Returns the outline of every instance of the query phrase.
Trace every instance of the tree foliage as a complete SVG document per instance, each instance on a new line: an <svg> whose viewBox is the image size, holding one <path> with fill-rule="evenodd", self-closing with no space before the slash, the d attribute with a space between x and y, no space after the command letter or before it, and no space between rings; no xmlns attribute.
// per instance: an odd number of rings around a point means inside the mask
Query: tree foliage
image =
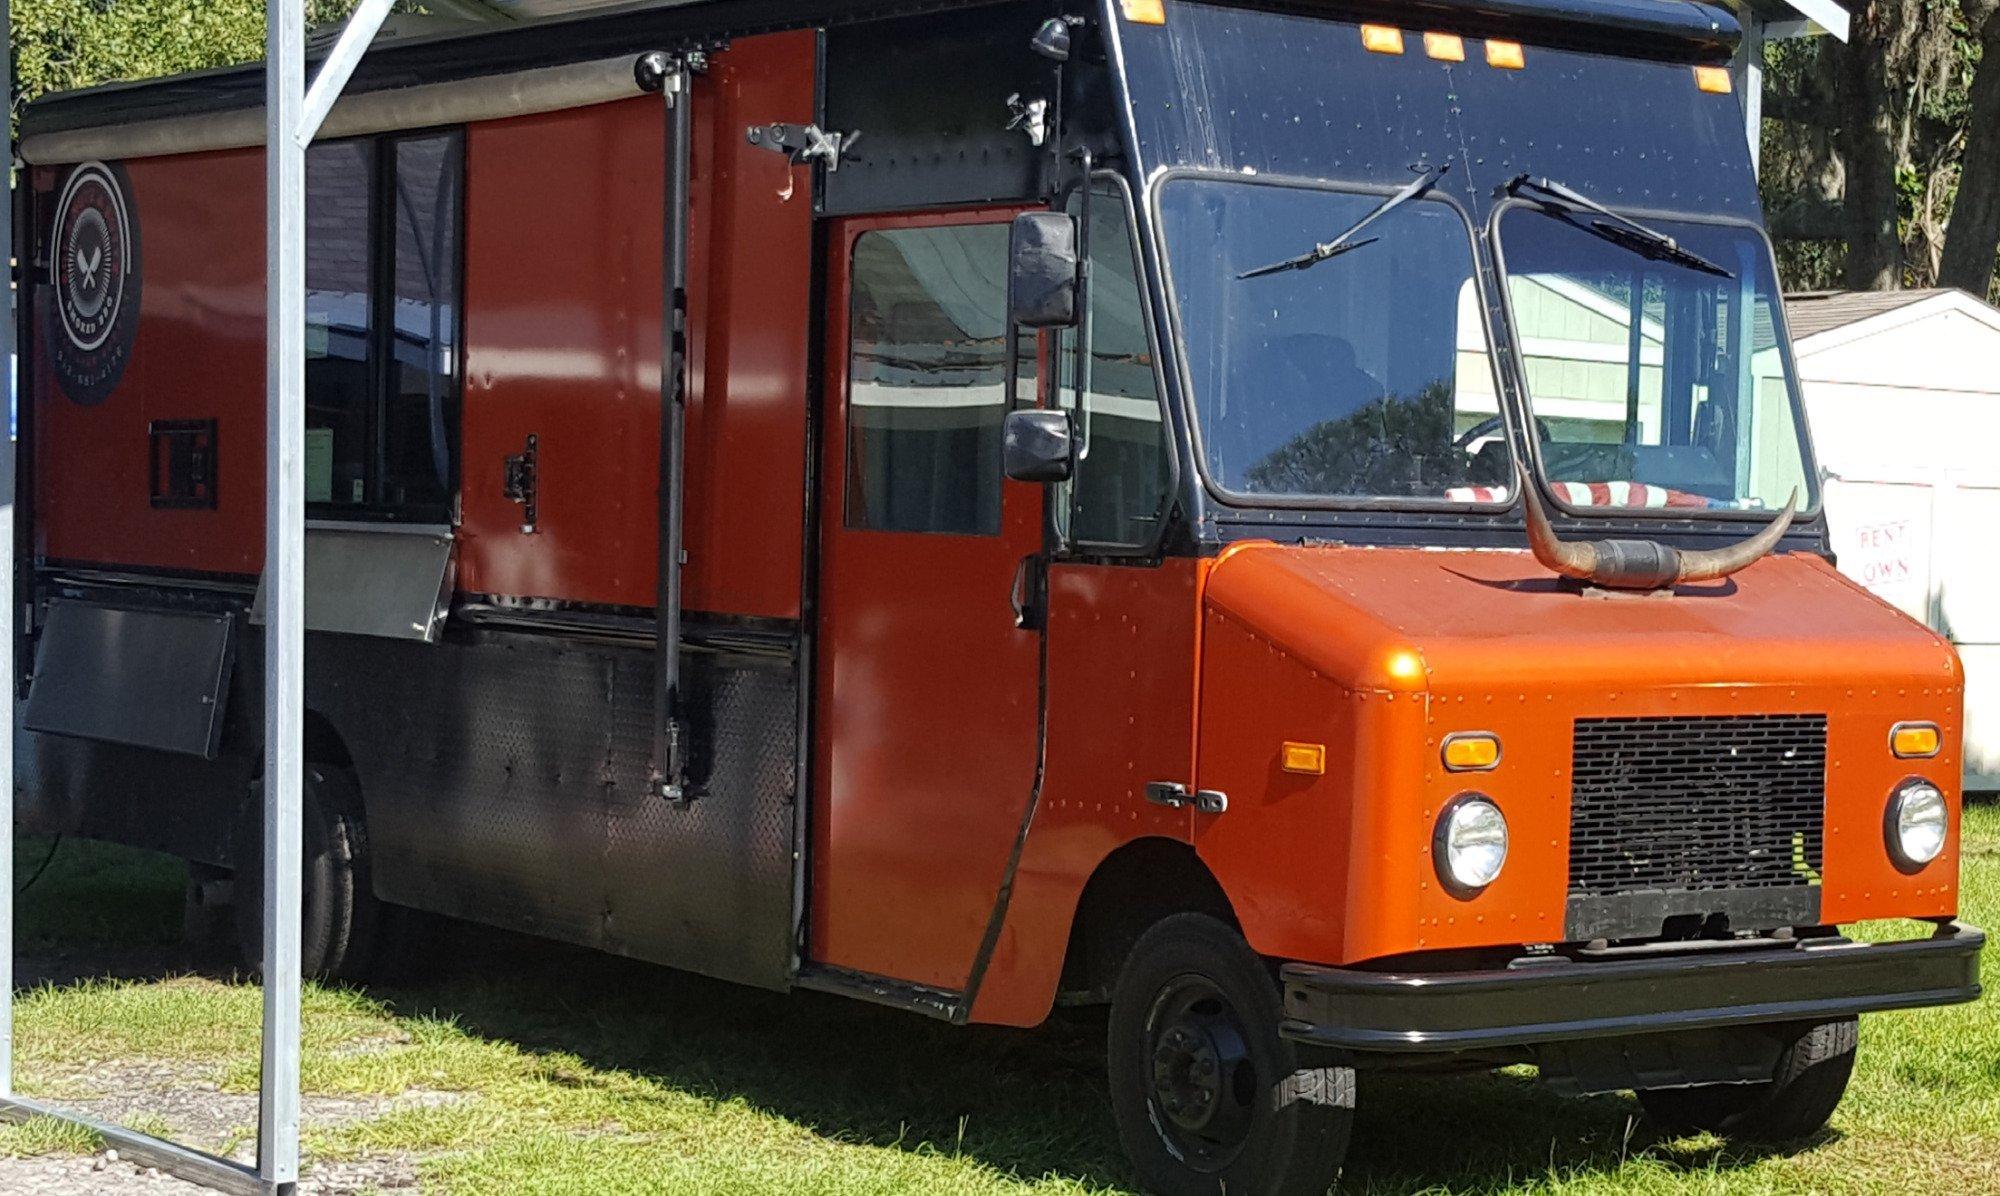
<svg viewBox="0 0 2000 1196"><path fill-rule="evenodd" d="M266 0L13 0L15 75L14 108L44 93L189 71L259 59L263 56ZM305 7L308 25L343 20L359 0L307 0Z"/></svg>
<svg viewBox="0 0 2000 1196"><path fill-rule="evenodd" d="M2000 252L2000 0L1842 0L1854 14L1853 36L1846 46L1828 39L1774 44L1769 50L1763 188L1788 287L1795 289L1952 285L1995 294L1996 252Z"/></svg>

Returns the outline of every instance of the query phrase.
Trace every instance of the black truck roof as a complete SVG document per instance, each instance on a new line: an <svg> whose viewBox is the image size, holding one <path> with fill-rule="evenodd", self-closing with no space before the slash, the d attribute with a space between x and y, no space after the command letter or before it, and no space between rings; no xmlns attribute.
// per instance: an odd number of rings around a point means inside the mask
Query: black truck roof
<svg viewBox="0 0 2000 1196"><path fill-rule="evenodd" d="M978 8L1011 8L1052 14L1089 5L1055 0L650 0L504 24L470 24L461 31L426 34L377 43L356 71L347 92L357 94L591 61L624 52L674 48L760 33ZM1738 21L1727 9L1693 0L1300 0L1289 7L1419 26L1430 22L1471 34L1491 34L1648 57L1713 61L1728 57L1741 37ZM23 110L21 137L260 107L266 82L260 61L197 72L44 95Z"/></svg>

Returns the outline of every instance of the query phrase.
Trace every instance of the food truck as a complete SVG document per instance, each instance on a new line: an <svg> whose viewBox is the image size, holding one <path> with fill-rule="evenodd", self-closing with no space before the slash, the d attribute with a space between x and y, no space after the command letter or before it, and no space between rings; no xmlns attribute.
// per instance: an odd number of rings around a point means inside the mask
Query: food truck
<svg viewBox="0 0 2000 1196"><path fill-rule="evenodd" d="M1339 1173L1361 1069L1484 1069L1524 1062L1572 1094L1632 1089L1663 1126L1789 1140L1821 1127L1846 1087L1859 1013L1973 999L1982 933L1957 921L1962 675L1950 645L1835 572L1732 75L1736 18L1705 4L1620 0L1365 2L703 0L386 43L370 54L309 155L306 331L307 649L304 961L322 976L364 977L389 914L412 909L498 925L765 988L827 990L956 1023L1036 1026L1060 1003L1108 1005L1109 1100L1137 1178L1158 1192L1321 1192ZM260 838L264 301L261 70L251 66L40 98L23 115L21 500L23 825L163 850L190 861L194 900L236 903L254 963ZM1840 928L1866 919L1906 930L1853 942Z"/></svg>

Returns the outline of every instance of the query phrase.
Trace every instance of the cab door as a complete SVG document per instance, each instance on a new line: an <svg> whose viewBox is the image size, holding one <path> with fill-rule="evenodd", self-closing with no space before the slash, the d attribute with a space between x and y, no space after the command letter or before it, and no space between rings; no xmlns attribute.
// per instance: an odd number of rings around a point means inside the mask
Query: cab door
<svg viewBox="0 0 2000 1196"><path fill-rule="evenodd" d="M814 963L958 993L966 986L1035 783L1038 754L1039 636L1018 626L1014 595L1025 559L1041 549L1044 494L1040 486L1006 482L1001 471L1001 425L1010 405L1004 383L1009 209L852 219L835 224L829 245L819 590L809 957Z"/></svg>

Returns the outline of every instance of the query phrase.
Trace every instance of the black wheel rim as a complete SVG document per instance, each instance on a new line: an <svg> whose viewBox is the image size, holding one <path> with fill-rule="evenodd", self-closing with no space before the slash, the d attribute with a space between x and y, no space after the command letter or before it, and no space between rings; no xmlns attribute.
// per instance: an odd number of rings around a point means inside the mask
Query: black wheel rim
<svg viewBox="0 0 2000 1196"><path fill-rule="evenodd" d="M1148 1110L1154 1126L1167 1148L1188 1166L1207 1172L1226 1168L1241 1152L1250 1134L1259 1087L1244 1027L1233 1006L1213 982L1199 975L1186 975L1167 983L1154 1002L1145 1024Z"/></svg>

